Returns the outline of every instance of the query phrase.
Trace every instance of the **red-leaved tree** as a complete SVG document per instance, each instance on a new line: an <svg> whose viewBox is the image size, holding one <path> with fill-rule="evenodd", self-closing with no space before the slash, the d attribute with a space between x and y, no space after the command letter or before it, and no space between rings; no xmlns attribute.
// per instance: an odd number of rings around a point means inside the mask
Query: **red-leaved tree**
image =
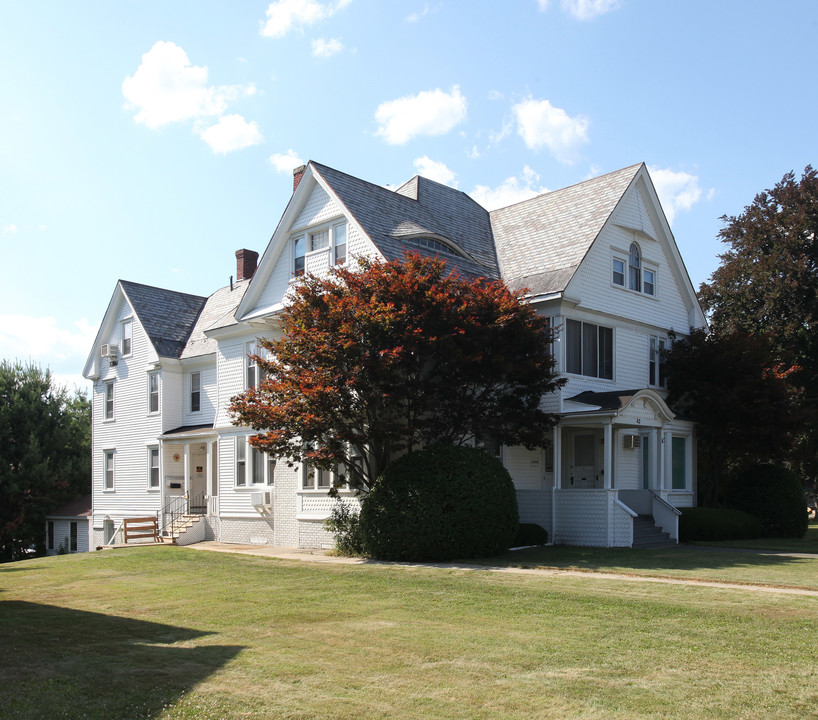
<svg viewBox="0 0 818 720"><path fill-rule="evenodd" d="M552 330L545 319L498 280L465 279L448 271L444 261L408 254L403 262L360 260L358 268L336 268L325 278L307 275L293 289L292 301L281 315L282 337L259 340L268 356L256 358L265 376L258 386L232 399L231 411L235 422L257 430L250 443L270 454L326 470L337 470L338 479L364 491L394 457L436 442L459 444L486 437L510 445L541 446L557 418L541 408L543 396L559 387L551 355Z"/></svg>

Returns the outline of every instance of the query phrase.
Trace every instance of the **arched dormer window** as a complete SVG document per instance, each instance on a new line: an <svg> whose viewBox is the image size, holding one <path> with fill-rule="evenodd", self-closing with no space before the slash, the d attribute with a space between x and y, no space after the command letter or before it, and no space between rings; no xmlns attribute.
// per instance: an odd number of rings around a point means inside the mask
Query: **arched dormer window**
<svg viewBox="0 0 818 720"><path fill-rule="evenodd" d="M639 246L635 243L631 243L629 251L629 289L641 292L641 256Z"/></svg>
<svg viewBox="0 0 818 720"><path fill-rule="evenodd" d="M405 243L433 251L455 256L460 256L460 253L453 248L441 241L430 237L424 237L414 237L406 238Z"/></svg>

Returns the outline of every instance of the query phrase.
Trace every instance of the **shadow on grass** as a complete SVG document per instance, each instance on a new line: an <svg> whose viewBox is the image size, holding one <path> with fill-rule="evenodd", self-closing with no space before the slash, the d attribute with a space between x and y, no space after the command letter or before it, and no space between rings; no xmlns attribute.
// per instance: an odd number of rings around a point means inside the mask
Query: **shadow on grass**
<svg viewBox="0 0 818 720"><path fill-rule="evenodd" d="M8 720L44 718L153 718L192 687L226 664L242 650L242 646L188 645L193 641L211 634L198 630L96 613L19 601L0 601L0 716Z"/></svg>
<svg viewBox="0 0 818 720"><path fill-rule="evenodd" d="M474 561L478 564L518 567L540 567L573 568L600 571L636 570L641 571L695 571L699 569L712 569L755 566L768 568L777 566L782 567L802 564L806 560L785 555L763 554L753 551L727 550L694 546L680 545L675 547L660 549L598 548L593 547L549 546L515 550L501 555Z"/></svg>

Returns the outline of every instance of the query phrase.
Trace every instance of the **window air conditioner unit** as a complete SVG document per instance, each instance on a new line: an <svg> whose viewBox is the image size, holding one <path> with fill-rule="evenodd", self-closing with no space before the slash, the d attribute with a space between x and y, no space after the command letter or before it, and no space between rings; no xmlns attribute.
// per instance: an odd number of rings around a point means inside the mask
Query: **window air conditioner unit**
<svg viewBox="0 0 818 720"><path fill-rule="evenodd" d="M115 358L118 353L118 346L115 344L102 344L100 349L100 353L102 357L111 358Z"/></svg>
<svg viewBox="0 0 818 720"><path fill-rule="evenodd" d="M624 449L638 449L640 446L640 435L624 435L623 439L624 441Z"/></svg>
<svg viewBox="0 0 818 720"><path fill-rule="evenodd" d="M272 506L272 491L264 491L262 492L255 492L251 493L251 504L255 507Z"/></svg>

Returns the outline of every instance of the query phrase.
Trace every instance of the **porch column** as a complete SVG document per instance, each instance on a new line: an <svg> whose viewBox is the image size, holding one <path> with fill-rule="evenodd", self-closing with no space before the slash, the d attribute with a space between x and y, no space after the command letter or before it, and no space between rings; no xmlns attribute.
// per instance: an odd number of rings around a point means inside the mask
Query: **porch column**
<svg viewBox="0 0 818 720"><path fill-rule="evenodd" d="M159 484L160 506L160 515L166 504L166 492L164 476L164 442L160 437L159 442L159 478L160 486ZM160 524L164 519L160 516Z"/></svg>
<svg viewBox="0 0 818 720"><path fill-rule="evenodd" d="M212 460L213 462L213 441L209 440L206 443L206 471L205 475L206 479L206 486L205 493L208 497L213 495L212 489L213 479ZM209 502L207 506L211 506Z"/></svg>
<svg viewBox="0 0 818 720"><path fill-rule="evenodd" d="M190 447L189 443L185 443L184 448L184 464L183 468L184 476L184 490L185 496L189 498L190 488L190 469L191 465L190 460Z"/></svg>
<svg viewBox="0 0 818 720"><path fill-rule="evenodd" d="M650 431L651 439L651 446L652 456L650 460L652 471L654 489L658 490L662 490L663 475L660 462L661 448L661 438L660 429L655 428Z"/></svg>
<svg viewBox="0 0 818 720"><path fill-rule="evenodd" d="M603 427L603 477L605 489L612 489L613 485L613 459L612 422L608 420Z"/></svg>
<svg viewBox="0 0 818 720"><path fill-rule="evenodd" d="M670 475L668 471L668 460L670 456L670 448L669 446L671 441L669 432L663 429L661 435L661 462L662 484L662 488L666 491L670 489L668 480Z"/></svg>
<svg viewBox="0 0 818 720"><path fill-rule="evenodd" d="M561 430L561 425L554 426L553 437L553 453L554 487L557 489L562 489L562 453Z"/></svg>
<svg viewBox="0 0 818 720"><path fill-rule="evenodd" d="M660 490L664 492L666 489L666 471L665 467L666 459L665 449L666 439L666 433L660 429L659 434L660 439L658 447L658 486Z"/></svg>

